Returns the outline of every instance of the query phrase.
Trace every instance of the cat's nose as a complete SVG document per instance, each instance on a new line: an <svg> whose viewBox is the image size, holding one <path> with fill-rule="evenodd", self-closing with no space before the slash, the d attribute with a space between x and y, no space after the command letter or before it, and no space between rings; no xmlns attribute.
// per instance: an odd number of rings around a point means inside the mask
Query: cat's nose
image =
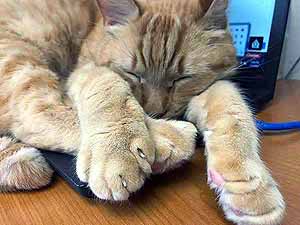
<svg viewBox="0 0 300 225"><path fill-rule="evenodd" d="M163 89L151 87L150 88L149 86L144 88L144 102L143 107L145 112L149 115L156 118L160 118L163 117L164 114L166 114L166 109L168 101L168 93Z"/></svg>
<svg viewBox="0 0 300 225"><path fill-rule="evenodd" d="M155 99L157 100L148 100L143 106L145 112L150 116L156 118L162 118L166 113L166 108L162 101L159 99Z"/></svg>

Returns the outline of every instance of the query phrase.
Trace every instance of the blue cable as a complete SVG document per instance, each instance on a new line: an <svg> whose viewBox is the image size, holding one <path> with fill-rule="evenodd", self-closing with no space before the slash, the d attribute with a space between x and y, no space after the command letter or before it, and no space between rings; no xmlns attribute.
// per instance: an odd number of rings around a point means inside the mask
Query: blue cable
<svg viewBox="0 0 300 225"><path fill-rule="evenodd" d="M281 131L296 130L300 130L300 121L289 122L281 123L270 123L259 120L256 120L256 125L259 130L264 132L265 131Z"/></svg>

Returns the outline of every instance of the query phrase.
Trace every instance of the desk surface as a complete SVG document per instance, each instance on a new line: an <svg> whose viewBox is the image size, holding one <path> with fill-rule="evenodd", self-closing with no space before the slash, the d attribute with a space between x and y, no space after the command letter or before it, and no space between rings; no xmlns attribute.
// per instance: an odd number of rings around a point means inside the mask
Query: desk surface
<svg viewBox="0 0 300 225"><path fill-rule="evenodd" d="M28 193L0 194L0 224L11 225L23 224L46 225L62 225L125 224L143 224L147 225L156 224L170 224L217 225L230 224L223 219L222 212L218 209L213 192L206 186L205 161L202 153L204 149L199 149L193 161L184 167L170 174L153 178L145 185L144 189L134 196L128 203L116 204L103 203L92 201L82 198L69 187L60 177L48 188L40 191ZM295 225L300 223L300 132L280 135L262 137L262 156L280 185L288 206L287 216L283 225ZM279 81L275 99L259 117L268 121L293 120L299 120L300 114L300 81Z"/></svg>

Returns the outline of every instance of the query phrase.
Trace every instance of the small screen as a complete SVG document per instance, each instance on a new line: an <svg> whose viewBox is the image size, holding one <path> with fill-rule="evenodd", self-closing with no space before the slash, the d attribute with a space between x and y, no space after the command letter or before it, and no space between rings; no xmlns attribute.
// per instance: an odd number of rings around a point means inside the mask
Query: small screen
<svg viewBox="0 0 300 225"><path fill-rule="evenodd" d="M241 63L251 67L259 67L264 59L269 47L270 36L271 32L272 24L275 8L275 0L230 0L229 8L228 13L230 28L233 38L234 45L236 49L238 58L240 59Z"/></svg>

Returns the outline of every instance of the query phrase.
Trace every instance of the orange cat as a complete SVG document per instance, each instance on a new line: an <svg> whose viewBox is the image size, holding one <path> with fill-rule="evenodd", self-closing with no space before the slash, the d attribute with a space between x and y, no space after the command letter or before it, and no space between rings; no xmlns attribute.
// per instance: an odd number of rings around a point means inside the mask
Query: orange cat
<svg viewBox="0 0 300 225"><path fill-rule="evenodd" d="M153 172L161 173L179 165L190 158L194 150L195 125L204 135L206 146L208 181L211 187L217 189L220 204L227 218L238 224L279 224L284 214L285 204L276 184L260 158L258 136L252 114L236 87L228 81L218 81L236 65L235 52L227 26L226 12L227 4L226 0L79 0L0 0L0 130L3 135L9 134L14 138L4 137L0 140L0 190L5 191L24 190L40 188L49 182L52 172L36 147L77 155L77 173L81 181L87 182L94 194L100 198L118 201L125 200L142 186L146 177ZM183 115L193 123L165 119L175 119Z"/></svg>

